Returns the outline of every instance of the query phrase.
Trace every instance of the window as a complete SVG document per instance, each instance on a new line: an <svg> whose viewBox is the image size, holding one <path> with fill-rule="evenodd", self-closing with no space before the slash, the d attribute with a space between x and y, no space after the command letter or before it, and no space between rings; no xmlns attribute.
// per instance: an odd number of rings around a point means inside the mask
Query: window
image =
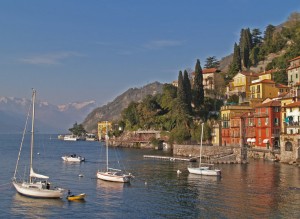
<svg viewBox="0 0 300 219"><path fill-rule="evenodd" d="M257 93L260 93L260 85L257 85Z"/></svg>
<svg viewBox="0 0 300 219"><path fill-rule="evenodd" d="M262 119L258 118L258 126L261 126L261 120Z"/></svg>
<svg viewBox="0 0 300 219"><path fill-rule="evenodd" d="M269 123L269 118L266 118L265 121L265 125L268 125Z"/></svg>
<svg viewBox="0 0 300 219"><path fill-rule="evenodd" d="M269 137L269 130L270 129L266 128L266 137Z"/></svg>
<svg viewBox="0 0 300 219"><path fill-rule="evenodd" d="M258 132L258 136L261 137L261 129L259 129Z"/></svg>
<svg viewBox="0 0 300 219"><path fill-rule="evenodd" d="M279 118L274 118L274 122L277 127L279 124Z"/></svg>
<svg viewBox="0 0 300 219"><path fill-rule="evenodd" d="M285 151L293 151L293 147L292 143L288 141L287 143L286 141L285 147Z"/></svg>

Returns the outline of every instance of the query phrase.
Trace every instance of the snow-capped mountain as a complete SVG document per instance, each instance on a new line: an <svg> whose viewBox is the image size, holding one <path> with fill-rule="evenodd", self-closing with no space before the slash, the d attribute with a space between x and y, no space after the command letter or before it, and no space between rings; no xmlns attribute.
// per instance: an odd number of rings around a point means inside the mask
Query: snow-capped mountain
<svg viewBox="0 0 300 219"><path fill-rule="evenodd" d="M45 101L36 100L36 127L37 131L45 133L53 133L68 132L68 129L72 127L75 122L80 123L83 121L87 114L91 112L96 106L95 101L91 101L71 103L66 104L62 105L58 105L51 104ZM31 100L23 98L9 97L0 97L0 133L7 133L18 132L22 131L25 123L26 116L28 112Z"/></svg>

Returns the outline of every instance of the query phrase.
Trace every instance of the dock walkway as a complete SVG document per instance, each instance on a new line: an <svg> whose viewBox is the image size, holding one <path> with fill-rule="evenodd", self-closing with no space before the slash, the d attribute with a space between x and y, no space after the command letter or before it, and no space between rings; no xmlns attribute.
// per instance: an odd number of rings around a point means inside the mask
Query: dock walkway
<svg viewBox="0 0 300 219"><path fill-rule="evenodd" d="M175 157L165 156L148 155L147 155L142 156L145 158L160 159L164 160L177 161L181 161L196 162L197 158L196 157L188 158Z"/></svg>

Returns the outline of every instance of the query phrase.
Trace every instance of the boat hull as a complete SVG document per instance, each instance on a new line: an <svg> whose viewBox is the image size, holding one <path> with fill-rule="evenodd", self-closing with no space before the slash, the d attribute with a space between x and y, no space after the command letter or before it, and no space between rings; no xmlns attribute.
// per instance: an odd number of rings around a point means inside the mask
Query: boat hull
<svg viewBox="0 0 300 219"><path fill-rule="evenodd" d="M124 175L126 174L121 175L117 175L116 172L97 172L97 178L102 180L114 182L127 183L129 183L131 178L131 175Z"/></svg>
<svg viewBox="0 0 300 219"><path fill-rule="evenodd" d="M188 168L189 173L201 175L214 176L221 176L221 170L215 169L210 169L207 167L199 167L201 168L197 167L199 168Z"/></svg>
<svg viewBox="0 0 300 219"><path fill-rule="evenodd" d="M67 200L71 201L84 200L84 199L86 195L87 194L83 193L81 194L72 196L68 196L67 199Z"/></svg>
<svg viewBox="0 0 300 219"><path fill-rule="evenodd" d="M26 186L24 186L24 183L20 183L13 181L13 184L18 193L19 193L22 195L35 198L54 198L52 199L58 198L62 198L64 191L63 189L50 189L40 188L34 184L32 184L26 183Z"/></svg>
<svg viewBox="0 0 300 219"><path fill-rule="evenodd" d="M76 157L64 156L61 158L65 161L70 162L80 162L85 161L85 158L83 157Z"/></svg>

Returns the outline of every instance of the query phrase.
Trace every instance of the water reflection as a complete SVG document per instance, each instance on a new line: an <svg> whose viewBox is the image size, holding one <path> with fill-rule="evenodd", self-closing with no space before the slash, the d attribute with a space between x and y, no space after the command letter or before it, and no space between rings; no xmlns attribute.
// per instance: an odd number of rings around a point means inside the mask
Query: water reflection
<svg viewBox="0 0 300 219"><path fill-rule="evenodd" d="M108 192L120 192L120 194L123 190L125 186L129 186L127 184L123 183L112 182L106 181L101 180L97 179L97 189L99 189L103 192L107 193Z"/></svg>
<svg viewBox="0 0 300 219"><path fill-rule="evenodd" d="M193 174L189 173L188 176L188 183L192 184L196 184L201 183L201 184L206 183L216 182L221 181L221 176L211 176L201 175Z"/></svg>
<svg viewBox="0 0 300 219"><path fill-rule="evenodd" d="M45 218L51 216L51 215L55 208L62 208L64 204L64 202L60 199L38 199L26 197L17 193L13 196L12 200L11 213L25 218L41 218L41 217Z"/></svg>

